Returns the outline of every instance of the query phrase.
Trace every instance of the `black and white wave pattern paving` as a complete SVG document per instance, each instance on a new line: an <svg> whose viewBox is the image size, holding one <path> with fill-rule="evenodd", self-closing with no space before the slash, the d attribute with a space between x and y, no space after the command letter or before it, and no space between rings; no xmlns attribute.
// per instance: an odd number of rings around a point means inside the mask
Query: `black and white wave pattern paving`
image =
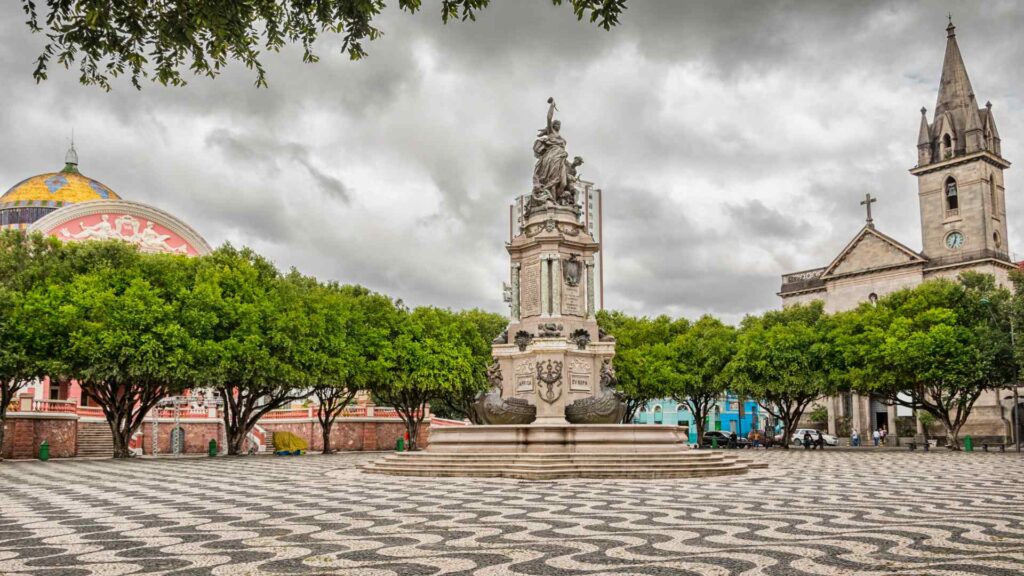
<svg viewBox="0 0 1024 576"><path fill-rule="evenodd" d="M295 574L394 575L686 575L1024 575L1024 460L1013 454L978 454L870 452L792 452L751 453L770 462L770 469L739 477L705 480L524 482L512 480L376 476L357 470L372 454L167 460L0 462L0 574L62 576L149 574L184 575L288 575Z"/></svg>

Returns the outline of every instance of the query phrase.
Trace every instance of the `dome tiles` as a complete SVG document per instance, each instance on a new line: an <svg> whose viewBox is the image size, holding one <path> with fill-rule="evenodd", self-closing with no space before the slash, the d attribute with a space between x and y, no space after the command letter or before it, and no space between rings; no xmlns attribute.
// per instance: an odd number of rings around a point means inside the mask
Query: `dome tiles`
<svg viewBox="0 0 1024 576"><path fill-rule="evenodd" d="M115 200L121 197L105 185L79 173L75 165L69 163L63 171L37 175L24 180L12 187L0 197L0 228L23 228L47 214L61 207L82 202L96 200Z"/></svg>

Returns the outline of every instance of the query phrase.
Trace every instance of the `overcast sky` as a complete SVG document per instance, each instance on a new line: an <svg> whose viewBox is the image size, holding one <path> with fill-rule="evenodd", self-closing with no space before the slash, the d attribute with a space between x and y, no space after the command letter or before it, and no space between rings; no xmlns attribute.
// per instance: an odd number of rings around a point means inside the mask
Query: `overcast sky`
<svg viewBox="0 0 1024 576"><path fill-rule="evenodd" d="M507 204L530 189L533 137L544 122L547 96L556 97L570 154L584 157L583 176L604 188L606 307L638 314L719 315L729 321L779 305L780 274L827 264L863 224L863 193L879 197L873 209L878 229L920 250L916 181L907 171L915 162L920 108L934 106L945 43L946 12L952 10L961 49L979 102L992 101L1007 160L1024 162L1023 44L1024 10L1015 0L978 2L701 2L632 0L620 26L609 32L576 21L569 9L543 0L496 1L473 23L441 24L435 0L416 16L388 9L379 22L386 35L369 45L370 57L355 63L338 53L339 38L325 36L318 45L321 62L304 66L296 49L265 57L270 88L253 88L254 75L235 63L217 80L194 79L183 89L144 84L141 93L120 80L111 93L77 84L77 73L55 68L41 85L30 77L43 40L26 29L20 2L0 2L0 191L36 173L59 170L73 126L83 173L104 183L125 198L156 205L186 220L213 245L229 242L251 246L285 268L293 266L318 277L365 285L409 302L505 312L500 285L507 276ZM1010 248L1024 252L1024 201L1016 193L1019 174L1007 173Z"/></svg>

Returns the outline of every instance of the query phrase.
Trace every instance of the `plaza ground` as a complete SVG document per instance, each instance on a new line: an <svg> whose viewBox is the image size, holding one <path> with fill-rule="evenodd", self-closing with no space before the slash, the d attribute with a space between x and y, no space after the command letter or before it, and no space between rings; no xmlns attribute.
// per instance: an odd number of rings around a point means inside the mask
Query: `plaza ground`
<svg viewBox="0 0 1024 576"><path fill-rule="evenodd" d="M331 456L51 461L0 462L0 575L174 574L257 575L324 574L367 575L636 574L909 575L1024 574L1024 459L1015 454L871 451L804 452L749 452L770 462L770 469L738 477L704 480L527 482L491 479L431 479L378 476L360 472L358 465L381 454L344 454Z"/></svg>

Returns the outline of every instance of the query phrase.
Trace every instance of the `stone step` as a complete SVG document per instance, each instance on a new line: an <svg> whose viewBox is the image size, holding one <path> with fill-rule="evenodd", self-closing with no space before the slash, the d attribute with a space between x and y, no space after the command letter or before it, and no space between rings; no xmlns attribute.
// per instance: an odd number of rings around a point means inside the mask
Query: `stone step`
<svg viewBox="0 0 1024 576"><path fill-rule="evenodd" d="M652 457L625 456L612 458L587 455L571 456L560 458L536 458L531 456L513 455L501 455L479 456L469 454L449 455L423 455L406 456L394 454L383 457L387 460L395 461L440 462L451 464L486 462L501 463L517 462L523 463L574 462L586 462L616 464L643 464L651 462L694 462L692 463L731 461L738 460L734 456L718 454L696 458L676 455Z"/></svg>
<svg viewBox="0 0 1024 576"><path fill-rule="evenodd" d="M640 459L647 460L659 458L685 458L692 459L715 458L726 456L739 457L728 452L705 450L697 451L649 452L600 452L578 453L535 453L527 452L505 453L465 452L446 452L429 450L421 452L395 452L390 455L402 458L494 458L498 459L519 458L529 458L539 460L561 460L567 458L587 458L612 460L625 459Z"/></svg>
<svg viewBox="0 0 1024 576"><path fill-rule="evenodd" d="M435 467L468 468L499 468L514 467L526 469L537 469L554 466L583 467L633 468L656 467L693 467L747 464L727 459L708 461L671 461L653 460L638 462L614 462L583 460L570 460L558 462L551 461L547 462L509 460L505 461L487 460L489 461L463 460L456 461L430 460L389 459L385 458L376 462L379 466L398 467L418 466Z"/></svg>
<svg viewBox="0 0 1024 576"><path fill-rule="evenodd" d="M628 463L614 464L584 461L580 462L573 461L555 462L519 462L515 461L505 462L457 462L413 461L391 460L383 459L372 464L379 468L405 468L411 466L435 468L451 468L487 470L505 468L511 468L527 470L542 470L556 468L589 468L602 467L610 469L657 468L696 468L726 465L744 465L733 461L703 462L673 462L651 461L640 463Z"/></svg>
<svg viewBox="0 0 1024 576"><path fill-rule="evenodd" d="M101 423L80 423L78 429L78 447L76 456L83 457L112 457L113 451L113 442L110 429L108 425Z"/></svg>
<svg viewBox="0 0 1024 576"><path fill-rule="evenodd" d="M544 470L523 470L516 467L493 468L484 470L469 469L444 466L412 466L389 468L381 468L371 464L363 468L365 472L406 476L449 477L498 477L528 480L549 480L579 478L650 479L663 478L681 478L706 477L744 474L748 470L746 466L738 465L731 465L677 468L641 469L632 468L586 467L551 468Z"/></svg>

